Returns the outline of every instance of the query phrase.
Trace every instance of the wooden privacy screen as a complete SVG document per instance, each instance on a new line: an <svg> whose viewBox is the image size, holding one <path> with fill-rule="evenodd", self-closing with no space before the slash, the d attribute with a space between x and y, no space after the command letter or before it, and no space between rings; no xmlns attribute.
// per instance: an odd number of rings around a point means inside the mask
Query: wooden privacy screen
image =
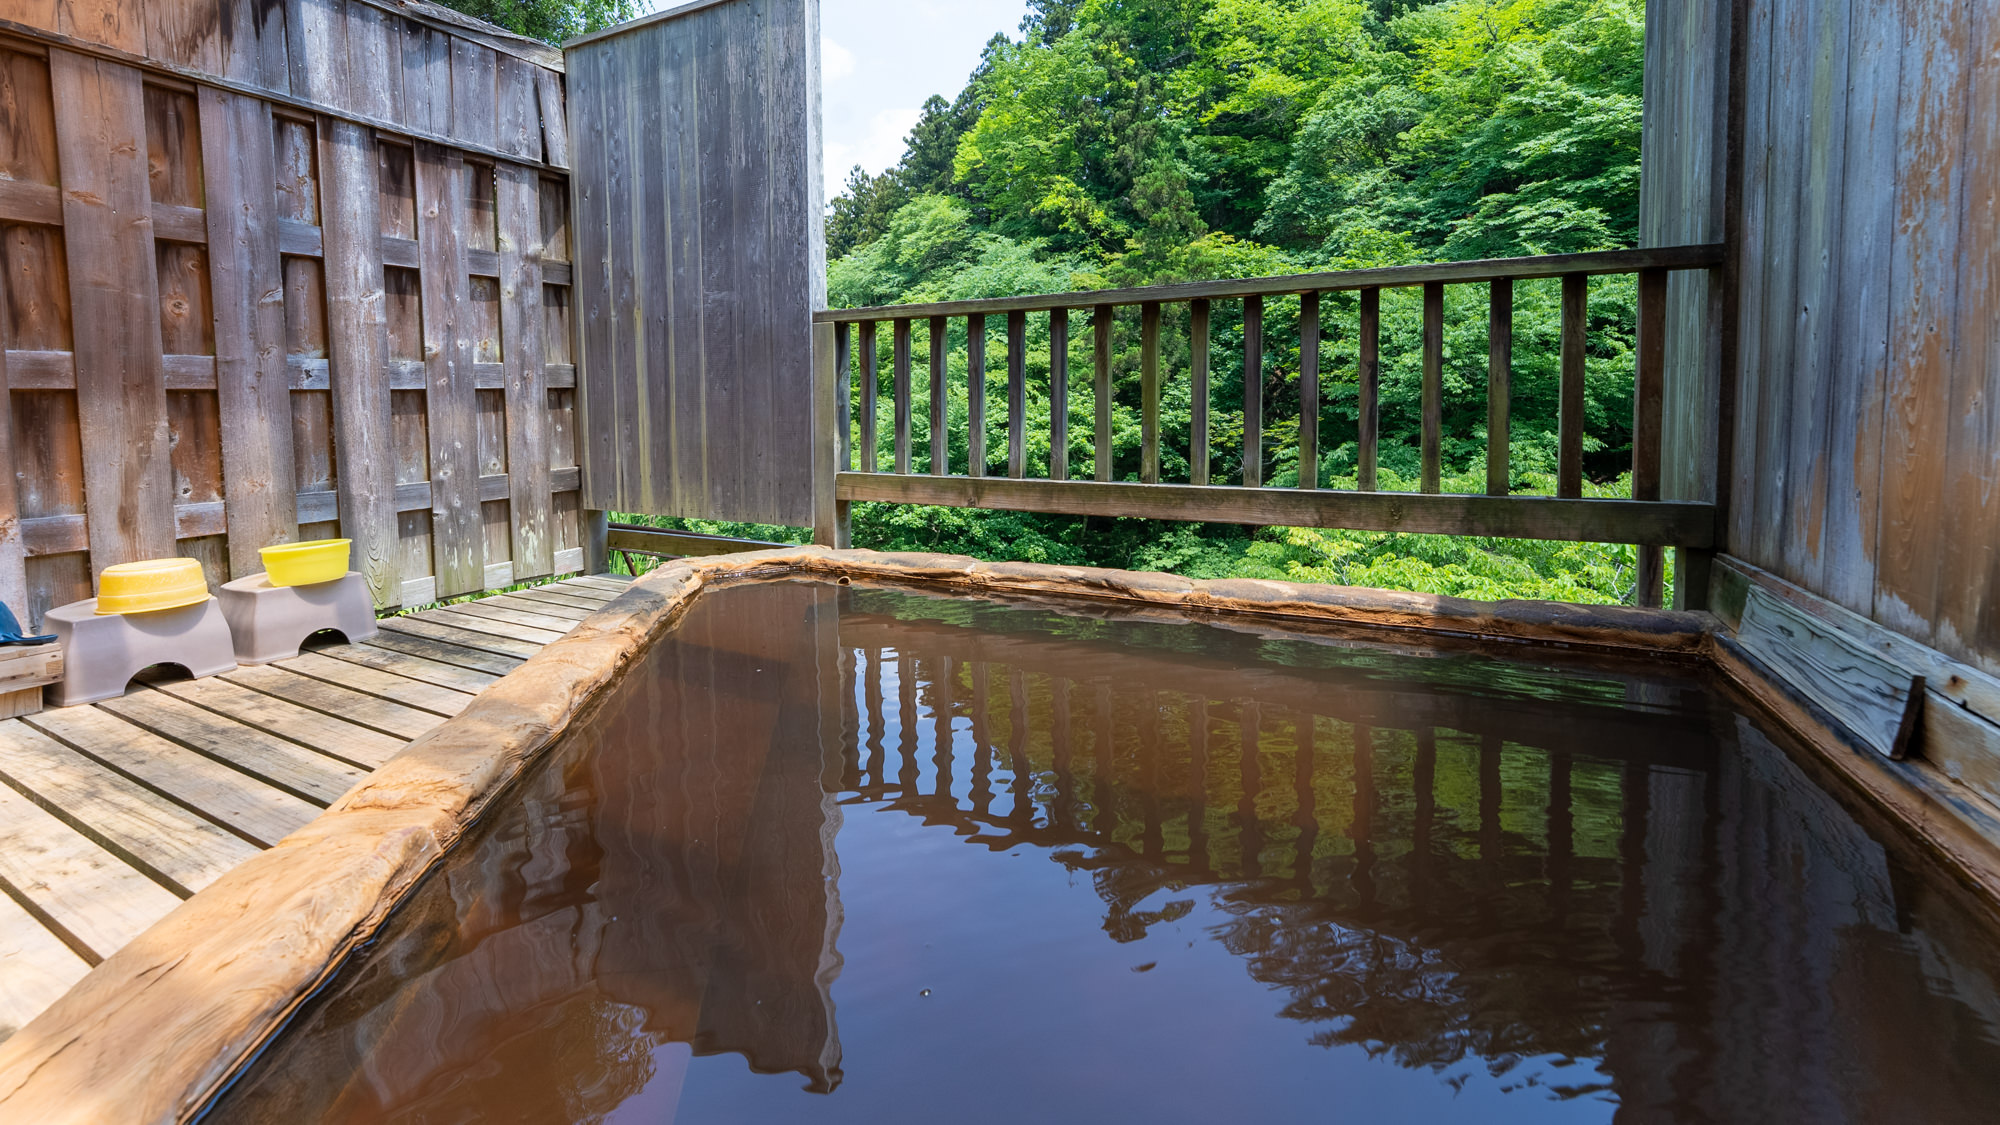
<svg viewBox="0 0 2000 1125"><path fill-rule="evenodd" d="M570 44L566 52L576 145L577 254L584 408L595 421L583 451L587 508L801 526L812 523L813 448L835 436L812 425L812 312L825 304L819 128L817 0L706 0Z"/></svg>
<svg viewBox="0 0 2000 1125"><path fill-rule="evenodd" d="M92 596L94 575L115 562L180 554L201 559L213 584L261 570L257 548L290 539L348 536L379 605L412 604L581 567L568 290L567 165L560 58L550 49L425 5L378 6L365 0L104 0L84 22L73 4L0 1L0 84L0 340L0 442L11 469L0 481L0 597L37 622L45 608Z"/></svg>

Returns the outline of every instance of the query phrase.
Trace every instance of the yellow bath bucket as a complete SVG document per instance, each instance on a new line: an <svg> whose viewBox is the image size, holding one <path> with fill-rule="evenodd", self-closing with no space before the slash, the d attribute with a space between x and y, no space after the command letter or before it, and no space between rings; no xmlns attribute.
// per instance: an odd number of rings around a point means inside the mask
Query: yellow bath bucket
<svg viewBox="0 0 2000 1125"><path fill-rule="evenodd" d="M270 584L277 586L305 586L338 580L349 571L351 539L341 538L282 544L261 548L260 553Z"/></svg>
<svg viewBox="0 0 2000 1125"><path fill-rule="evenodd" d="M198 604L210 596L200 561L188 557L150 560L107 566L101 574L95 612L100 615L148 613Z"/></svg>

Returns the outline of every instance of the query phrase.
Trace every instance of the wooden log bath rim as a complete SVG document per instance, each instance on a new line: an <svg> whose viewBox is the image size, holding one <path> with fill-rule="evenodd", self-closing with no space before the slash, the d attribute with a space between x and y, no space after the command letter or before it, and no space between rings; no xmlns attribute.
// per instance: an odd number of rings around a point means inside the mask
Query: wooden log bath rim
<svg viewBox="0 0 2000 1125"><path fill-rule="evenodd" d="M1256 580L1197 581L1170 575L973 560L965 557L800 547L676 561L660 567L477 697L461 714L416 741L310 823L198 893L96 968L62 998L0 1046L0 1119L56 1124L115 1121L170 1123L192 1119L283 1027L290 1016L364 942L491 805L675 623L703 591L743 582L798 578L1055 599L1076 607L1174 619L1221 618L1243 625L1436 645L1440 640L1644 656L1713 667L1897 822L1967 887L2000 904L2000 833L1910 763L1891 761L1844 738L1821 712L1772 683L1712 614L1524 601L1487 603L1434 595Z"/></svg>

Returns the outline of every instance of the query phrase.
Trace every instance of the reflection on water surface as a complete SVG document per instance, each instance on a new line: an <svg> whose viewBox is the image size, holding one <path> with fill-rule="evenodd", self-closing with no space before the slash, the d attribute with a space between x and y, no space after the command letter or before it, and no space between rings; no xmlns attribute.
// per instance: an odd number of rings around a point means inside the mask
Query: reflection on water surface
<svg viewBox="0 0 2000 1125"><path fill-rule="evenodd" d="M392 920L383 937L337 977L210 1115L215 1122L471 1122L1873 1121L1983 1121L2000 1100L2000 980L1987 922L1877 840L1726 700L1682 670L1544 662L791 581L712 592Z"/></svg>

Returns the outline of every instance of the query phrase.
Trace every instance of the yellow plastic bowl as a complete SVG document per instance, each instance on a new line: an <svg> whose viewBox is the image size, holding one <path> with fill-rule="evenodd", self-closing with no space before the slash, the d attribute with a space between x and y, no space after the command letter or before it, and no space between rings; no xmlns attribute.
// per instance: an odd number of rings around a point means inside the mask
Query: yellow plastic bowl
<svg viewBox="0 0 2000 1125"><path fill-rule="evenodd" d="M351 540L342 538L283 544L261 548L260 553L270 584L278 586L304 586L333 581L343 577L349 570Z"/></svg>
<svg viewBox="0 0 2000 1125"><path fill-rule="evenodd" d="M210 595L201 565L196 559L171 558L112 565L105 568L100 577L95 612L100 615L147 613L183 607L205 601Z"/></svg>

